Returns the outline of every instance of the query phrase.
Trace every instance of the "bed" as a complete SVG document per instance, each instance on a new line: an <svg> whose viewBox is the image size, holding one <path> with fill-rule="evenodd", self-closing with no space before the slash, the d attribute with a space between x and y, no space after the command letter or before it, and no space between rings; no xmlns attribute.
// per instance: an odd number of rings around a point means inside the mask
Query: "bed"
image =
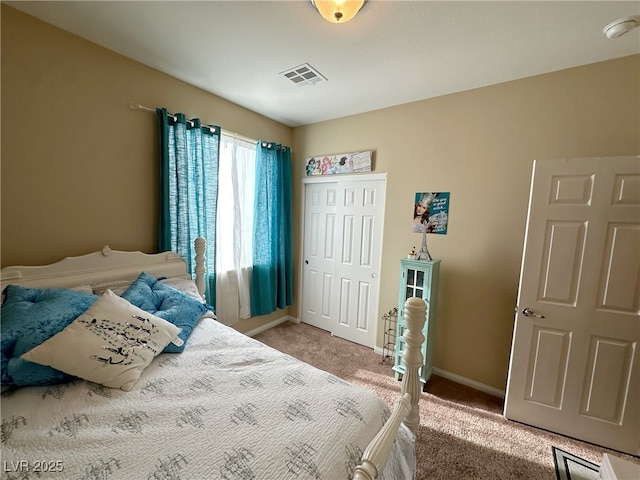
<svg viewBox="0 0 640 480"><path fill-rule="evenodd" d="M418 374L425 308L423 300L412 297L406 303L405 363L407 367L394 410L372 393L275 350L218 322L204 299L204 239L195 240L196 279L192 280L184 260L173 252L150 254L104 250L77 257L69 257L51 265L2 268L2 479L239 479L378 479L393 480L415 478L414 432L420 420L417 402L421 390Z"/></svg>

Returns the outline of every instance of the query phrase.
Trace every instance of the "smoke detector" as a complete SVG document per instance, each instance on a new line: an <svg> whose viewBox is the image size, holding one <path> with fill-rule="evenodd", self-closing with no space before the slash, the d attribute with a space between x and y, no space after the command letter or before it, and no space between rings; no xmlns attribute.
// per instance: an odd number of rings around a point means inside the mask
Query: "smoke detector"
<svg viewBox="0 0 640 480"><path fill-rule="evenodd" d="M621 18L610 23L603 28L603 33L610 39L619 37L630 31L634 28L640 25L640 15L634 15Z"/></svg>

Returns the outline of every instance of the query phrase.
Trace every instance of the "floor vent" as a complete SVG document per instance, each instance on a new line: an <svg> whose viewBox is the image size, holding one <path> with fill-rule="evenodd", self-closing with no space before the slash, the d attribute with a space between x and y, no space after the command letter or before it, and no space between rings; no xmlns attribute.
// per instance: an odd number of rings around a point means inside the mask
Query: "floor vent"
<svg viewBox="0 0 640 480"><path fill-rule="evenodd" d="M327 81L327 79L309 64L305 63L296 67L292 68L280 73L283 76L298 86L308 86Z"/></svg>

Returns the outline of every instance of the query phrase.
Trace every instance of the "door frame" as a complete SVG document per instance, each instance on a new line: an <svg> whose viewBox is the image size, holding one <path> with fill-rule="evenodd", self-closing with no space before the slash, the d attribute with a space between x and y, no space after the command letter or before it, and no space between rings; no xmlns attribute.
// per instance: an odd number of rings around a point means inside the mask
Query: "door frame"
<svg viewBox="0 0 640 480"><path fill-rule="evenodd" d="M308 184L329 183L354 182L361 181L384 181L384 188L386 193L387 185L387 172L382 173L362 173L308 176L302 178L301 187L300 212L301 210L299 232L300 244L298 274L299 278L298 287L298 300L297 319L299 323L302 322L302 315L304 287L304 265L305 247L304 243L306 204L306 187ZM384 232L386 209L386 194L384 203L382 216L383 220L380 233L381 251L378 268L378 272L381 272L382 262L382 253L384 250ZM377 301L374 307L374 316L376 332L378 331L378 318L380 299L380 287L381 281L378 281ZM378 338L377 333L373 347L377 346Z"/></svg>

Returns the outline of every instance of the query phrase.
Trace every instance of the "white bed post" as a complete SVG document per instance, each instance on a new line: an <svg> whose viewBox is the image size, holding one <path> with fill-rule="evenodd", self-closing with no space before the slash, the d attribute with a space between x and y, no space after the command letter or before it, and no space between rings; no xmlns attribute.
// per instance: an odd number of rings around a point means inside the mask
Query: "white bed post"
<svg viewBox="0 0 640 480"><path fill-rule="evenodd" d="M205 264L205 259L206 241L203 237L199 237L194 240L195 260L196 264L195 268L195 272L196 276L195 281L197 288L201 296L206 299L205 296L205 281L204 276L206 271Z"/></svg>
<svg viewBox="0 0 640 480"><path fill-rule="evenodd" d="M426 319L426 303L422 298L416 297L412 297L406 300L404 307L404 317L407 328L403 335L405 341L406 347L402 357L405 367L405 373L403 374L401 394L403 395L407 393L411 396L411 410L403 422L416 434L420 422L420 415L418 406L422 390L422 386L419 375L419 369L423 364L423 356L420 348L425 340L425 338L422 332Z"/></svg>
<svg viewBox="0 0 640 480"><path fill-rule="evenodd" d="M416 297L411 297L405 302L404 311L404 317L407 328L403 335L406 347L402 357L405 365L400 396L390 417L382 428L366 448L362 456L361 462L354 470L353 480L375 480L382 471L387 459L401 422L405 423L415 435L420 422L419 403L422 388L419 376L419 368L423 365L421 346L425 339L422 331L426 318L426 305L423 299Z"/></svg>

